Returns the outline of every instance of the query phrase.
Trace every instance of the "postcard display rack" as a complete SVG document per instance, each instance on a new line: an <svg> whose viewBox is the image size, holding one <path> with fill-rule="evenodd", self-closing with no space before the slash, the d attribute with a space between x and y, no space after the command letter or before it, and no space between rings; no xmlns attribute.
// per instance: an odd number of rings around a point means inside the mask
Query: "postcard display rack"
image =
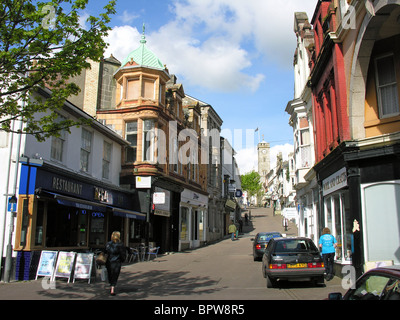
<svg viewBox="0 0 400 320"><path fill-rule="evenodd" d="M75 283L75 279L87 279L89 284L90 283L94 262L94 253L82 253L59 251L42 251L36 275L36 281L39 276L50 278L53 282L56 278L67 278L69 284L71 277Z"/></svg>

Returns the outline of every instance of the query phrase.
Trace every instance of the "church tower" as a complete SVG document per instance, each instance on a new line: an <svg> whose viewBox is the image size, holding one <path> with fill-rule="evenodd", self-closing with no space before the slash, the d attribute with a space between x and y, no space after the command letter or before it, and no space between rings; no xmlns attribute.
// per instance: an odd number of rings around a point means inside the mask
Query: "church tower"
<svg viewBox="0 0 400 320"><path fill-rule="evenodd" d="M265 188L266 178L266 176L270 170L270 144L266 142L263 140L262 142L258 143L257 147L258 153L258 174L259 172L261 178L260 181Z"/></svg>

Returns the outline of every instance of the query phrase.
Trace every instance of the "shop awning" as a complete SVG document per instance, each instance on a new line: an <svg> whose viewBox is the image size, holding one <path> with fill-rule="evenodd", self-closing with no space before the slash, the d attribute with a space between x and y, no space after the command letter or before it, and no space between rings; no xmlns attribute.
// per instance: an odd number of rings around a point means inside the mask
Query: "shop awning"
<svg viewBox="0 0 400 320"><path fill-rule="evenodd" d="M140 220L145 220L146 218L146 214L141 213L133 211L123 209L112 207L113 213L114 216L118 216L123 217Z"/></svg>
<svg viewBox="0 0 400 320"><path fill-rule="evenodd" d="M93 202L86 200L71 197L51 192L42 190L41 189L40 194L41 195L47 196L53 198L60 204L66 206L79 208L79 209L95 211L106 212L108 205L104 204Z"/></svg>
<svg viewBox="0 0 400 320"><path fill-rule="evenodd" d="M97 211L102 212L106 212L108 209L113 212L113 215L123 217L134 219L142 220L146 220L146 214L141 213L129 210L119 208L104 204L67 196L47 191L41 190L39 195L42 195L50 197L56 200L60 204L66 206L73 207L85 210Z"/></svg>

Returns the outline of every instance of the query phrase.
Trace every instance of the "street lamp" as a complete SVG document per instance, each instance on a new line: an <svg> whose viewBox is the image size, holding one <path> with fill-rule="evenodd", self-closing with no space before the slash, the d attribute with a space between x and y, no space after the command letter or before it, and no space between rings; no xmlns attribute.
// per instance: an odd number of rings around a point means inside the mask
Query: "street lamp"
<svg viewBox="0 0 400 320"><path fill-rule="evenodd" d="M10 214L9 232L9 236L6 253L5 268L4 277L4 281L6 282L10 282L12 265L12 253L13 249L12 244L12 238L14 227L14 216L16 212L17 197L16 197L14 193L9 199L9 203L11 207Z"/></svg>

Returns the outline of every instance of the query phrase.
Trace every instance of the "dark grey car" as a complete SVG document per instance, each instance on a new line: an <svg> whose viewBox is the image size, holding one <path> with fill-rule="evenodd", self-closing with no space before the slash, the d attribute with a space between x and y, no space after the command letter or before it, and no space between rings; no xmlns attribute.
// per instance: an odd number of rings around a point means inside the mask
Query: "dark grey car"
<svg viewBox="0 0 400 320"><path fill-rule="evenodd" d="M251 239L252 242L253 240L253 257L254 261L261 260L269 241L273 238L282 237L282 234L279 232L261 232L257 234L255 238Z"/></svg>
<svg viewBox="0 0 400 320"><path fill-rule="evenodd" d="M263 256L262 269L263 276L267 279L267 287L270 288L274 287L279 280L293 280L297 281L302 280L308 280L316 282L314 283L324 282L324 274L325 270L323 262L318 249L311 239L302 237L295 237L291 238L275 238L270 240Z"/></svg>

